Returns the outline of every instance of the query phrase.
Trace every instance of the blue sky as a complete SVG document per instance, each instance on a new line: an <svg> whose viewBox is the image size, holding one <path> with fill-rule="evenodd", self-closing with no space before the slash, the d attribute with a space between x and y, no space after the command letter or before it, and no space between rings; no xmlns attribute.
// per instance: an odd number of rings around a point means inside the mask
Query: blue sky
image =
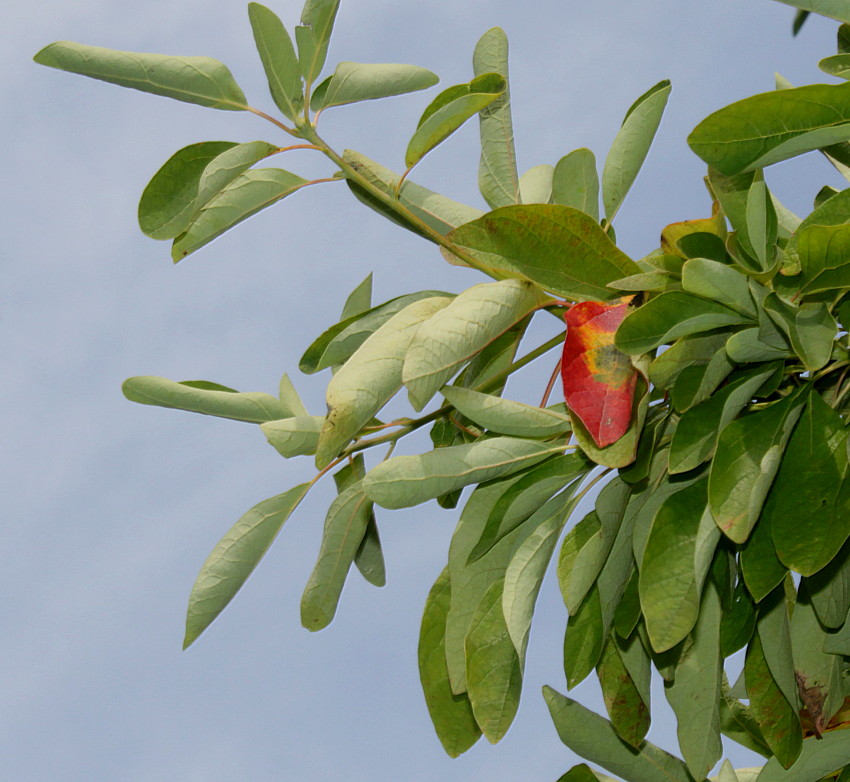
<svg viewBox="0 0 850 782"><path fill-rule="evenodd" d="M564 690L560 654L565 613L553 579L544 584L532 639L523 700L515 726L496 748L482 742L458 761L445 757L430 726L417 679L416 646L422 601L442 567L456 514L430 506L380 515L390 583L379 591L352 577L332 627L313 635L300 627L299 598L314 561L331 487L317 491L298 511L239 597L189 652L180 651L186 597L199 567L218 538L252 505L311 477L310 461L283 462L253 426L132 405L119 393L122 379L138 374L210 379L244 390L274 391L287 370L315 414L322 412L325 376L299 376L297 361L313 337L334 322L349 290L373 270L376 302L422 287L459 291L480 280L473 272L446 266L435 249L362 208L340 184L313 188L263 213L174 268L166 245L142 237L135 220L138 196L151 175L177 148L201 140L279 140L272 127L246 114L211 111L37 67L30 57L51 40L66 39L122 49L213 56L227 63L255 106L271 108L243 4L221 0L15 2L0 10L3 44L4 252L2 462L3 529L0 764L4 780L156 780L219 782L282 780L554 780L577 761L555 736L538 689L544 682ZM673 79L673 93L650 159L616 221L620 244L635 258L653 249L664 224L709 214L701 162L686 149L685 136L704 115L734 100L772 88L774 70L798 84L829 80L816 69L817 58L833 53L835 23L813 18L796 40L789 35L793 9L768 0L716 0L712 3L544 0L520 4L506 0L343 0L329 59L418 63L439 73L444 86L469 79L473 44L488 27L502 25L511 41L513 106L520 168L554 162L575 147L590 146L601 161L631 101L663 77ZM428 97L422 94L328 111L322 131L338 148L351 147L400 169L405 144ZM417 182L481 207L476 187L477 129L471 124L433 153L416 171ZM768 181L788 207L805 212L821 184L843 185L824 162L807 157L769 171ZM515 399L538 398L550 366L510 390ZM672 718L662 710L650 737L667 748L675 747ZM331 169L303 154L284 164L301 174ZM299 18L300 1L269 3L290 26ZM599 709L592 681L576 691Z"/></svg>

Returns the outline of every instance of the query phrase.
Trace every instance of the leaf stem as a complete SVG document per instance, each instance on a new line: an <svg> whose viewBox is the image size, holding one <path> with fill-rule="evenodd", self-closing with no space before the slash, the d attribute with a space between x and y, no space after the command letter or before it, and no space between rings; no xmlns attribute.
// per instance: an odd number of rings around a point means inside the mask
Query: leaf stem
<svg viewBox="0 0 850 782"><path fill-rule="evenodd" d="M288 134L295 137L301 137L301 134L295 129L289 127L278 120L262 111L251 106L246 106L247 110L252 113L270 122Z"/></svg>

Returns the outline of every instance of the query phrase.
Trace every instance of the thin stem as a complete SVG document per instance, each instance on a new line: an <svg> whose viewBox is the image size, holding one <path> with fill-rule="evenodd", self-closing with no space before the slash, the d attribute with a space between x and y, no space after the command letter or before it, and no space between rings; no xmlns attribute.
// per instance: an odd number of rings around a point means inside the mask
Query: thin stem
<svg viewBox="0 0 850 782"><path fill-rule="evenodd" d="M288 134L295 137L300 137L300 134L294 129L289 127L278 120L262 111L250 106L247 106L247 110L252 113L270 122Z"/></svg>
<svg viewBox="0 0 850 782"><path fill-rule="evenodd" d="M320 147L312 144L299 144L277 149L274 154L278 154L284 152L296 150L307 149L311 150L322 151Z"/></svg>
<svg viewBox="0 0 850 782"><path fill-rule="evenodd" d="M549 397L553 389L561 367L561 363L559 361L555 367L546 388L539 407L545 407L549 399Z"/></svg>

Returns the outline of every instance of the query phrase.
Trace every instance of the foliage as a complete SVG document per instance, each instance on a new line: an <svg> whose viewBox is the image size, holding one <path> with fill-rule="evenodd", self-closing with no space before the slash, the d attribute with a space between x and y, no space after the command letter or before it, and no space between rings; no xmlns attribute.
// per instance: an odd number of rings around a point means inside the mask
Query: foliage
<svg viewBox="0 0 850 782"><path fill-rule="evenodd" d="M556 571L569 618L563 647L568 689L597 671L609 719L548 687L543 692L558 734L577 754L630 782L703 779L721 758L721 733L767 758L758 779L818 780L850 768L848 658L850 654L850 482L847 421L850 414L850 191L822 190L811 214L800 220L785 209L764 183L765 167L816 149L850 175L850 83L788 86L736 102L709 115L687 140L706 165L711 215L664 227L660 248L636 262L616 247L612 224L652 144L671 88L665 80L647 90L628 110L599 175L593 152L579 148L552 166L517 174L511 127L506 37L499 28L486 32L474 50L472 79L443 90L427 105L410 140L400 176L355 151L336 152L318 135L318 115L339 106L430 88L438 77L419 66L343 62L321 80L339 0L307 0L294 40L272 10L251 2L249 20L280 120L251 107L226 65L211 59L128 53L61 41L36 54L37 63L219 110L252 112L297 144L200 142L180 150L155 174L139 202L140 228L153 239L170 240L176 263L251 215L312 184L343 180L362 203L438 246L449 262L475 268L491 279L459 293L420 291L374 305L369 276L348 297L340 318L306 349L299 368L309 374L330 368L326 415L311 415L285 374L278 394L242 393L211 382L142 377L126 380L123 391L132 401L256 423L282 457L314 456L316 477L250 509L209 554L190 595L184 645L190 645L230 602L314 483L332 473L339 494L329 508L318 558L302 599L302 623L312 631L330 624L352 564L375 586L386 581L375 508L404 508L432 500L450 509L471 486L443 569L426 601L419 650L420 673L429 713L446 752L456 757L483 735L493 743L505 735L517 711L535 600L560 540ZM481 131L480 189L491 212L452 201L409 180L411 169L463 124L477 115ZM507 378L563 344L560 368L566 403L548 405L551 383L538 407L502 397ZM781 1L797 7L795 34L811 12L839 19L838 52L820 63L825 73L850 80L850 14L845 0ZM682 760L648 743L651 668L661 674L677 723ZM311 180L264 164L274 156L306 147L326 156L338 169L329 179ZM567 331L517 356L530 320L565 318ZM434 448L421 454L391 457L397 441L428 426ZM417 417L380 421L385 404L404 388ZM744 649L744 675L730 687L723 661ZM718 778L730 782L755 776L725 763ZM606 779L582 764L562 778ZM382 445L388 450L374 466L363 453ZM582 498L595 499L594 509L573 520Z"/></svg>

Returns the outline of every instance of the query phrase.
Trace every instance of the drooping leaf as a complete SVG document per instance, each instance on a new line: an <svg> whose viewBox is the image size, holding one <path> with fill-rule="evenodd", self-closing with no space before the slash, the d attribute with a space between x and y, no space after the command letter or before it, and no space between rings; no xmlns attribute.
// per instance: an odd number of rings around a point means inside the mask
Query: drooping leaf
<svg viewBox="0 0 850 782"><path fill-rule="evenodd" d="M808 576L817 572L836 556L850 533L847 489L842 490L847 469L847 433L841 416L825 403L817 392L809 394L808 401L788 442L772 488L765 502L761 517L769 521L772 538L779 559L792 570Z"/></svg>
<svg viewBox="0 0 850 782"><path fill-rule="evenodd" d="M369 472L363 483L367 496L381 506L387 508L410 507L473 483L479 483L508 475L533 465L562 449L533 441L507 437L497 437L445 448L419 455L401 456L384 461Z"/></svg>
<svg viewBox="0 0 850 782"><path fill-rule="evenodd" d="M576 754L631 782L657 782L662 778L670 782L694 782L682 761L649 742L644 742L638 752L620 740L609 722L578 703L544 685L543 694L561 741Z"/></svg>
<svg viewBox="0 0 850 782"><path fill-rule="evenodd" d="M850 730L837 730L826 733L822 738L812 736L803 740L801 750L792 768L786 770L782 766L778 757L769 759L759 776L759 782L816 782L827 777L834 772L850 764Z"/></svg>
<svg viewBox="0 0 850 782"><path fill-rule="evenodd" d="M362 481L356 481L338 495L331 505L327 514L318 558L304 591L301 602L301 623L309 631L318 631L327 626L333 619L348 572L362 541L370 519L372 504L365 494Z"/></svg>
<svg viewBox="0 0 850 782"><path fill-rule="evenodd" d="M439 740L450 757L457 757L471 747L482 734L475 720L467 693L454 694L450 684L445 651L446 621L450 603L450 580L448 566L443 571L434 584L426 600L419 637L418 652L420 677L428 710Z"/></svg>
<svg viewBox="0 0 850 782"><path fill-rule="evenodd" d="M278 399L267 394L258 392L243 393L198 387L194 381L175 382L164 378L148 376L140 376L127 379L122 385L122 390L126 398L137 403L184 410L208 415L253 423L260 423L291 417L294 413Z"/></svg>
<svg viewBox="0 0 850 782"><path fill-rule="evenodd" d="M367 310L344 319L328 329L308 347L299 362L299 369L306 374L312 374L326 368L341 364L348 360L367 338L391 318L414 302L438 296L448 297L452 294L428 290L397 297Z"/></svg>
<svg viewBox="0 0 850 782"><path fill-rule="evenodd" d="M518 708L522 682L522 667L508 632L502 612L502 581L497 581L488 590L475 610L465 642L467 691L476 720L486 738L492 743L496 743L503 737L513 720Z"/></svg>
<svg viewBox="0 0 850 782"><path fill-rule="evenodd" d="M686 637L696 622L700 612L700 586L697 582L695 567L697 537L703 515L707 512L706 480L705 479L667 497L654 516L641 563L639 587L642 612L645 618L647 631L655 651L662 652L670 649Z"/></svg>
<svg viewBox="0 0 850 782"><path fill-rule="evenodd" d="M630 487L619 478L615 478L604 486L597 498L595 509L573 528L564 539L558 561L558 578L563 600L571 616L577 609L598 577L608 557L621 524L631 491Z"/></svg>
<svg viewBox="0 0 850 782"><path fill-rule="evenodd" d="M269 443L285 458L290 458L295 456L315 454L319 441L319 436L325 422L325 418L317 416L300 416L261 423L261 428Z"/></svg>
<svg viewBox="0 0 850 782"><path fill-rule="evenodd" d="M571 487L577 489L577 484L593 466L577 450L564 454L558 454L531 468L513 483L505 487L505 491L496 501L488 514L479 539L469 555L469 562L477 560L493 547L496 543L531 516L561 490Z"/></svg>
<svg viewBox="0 0 850 782"><path fill-rule="evenodd" d="M349 359L329 381L326 393L328 412L319 438L316 462L319 469L326 467L338 454L342 447L361 430L402 386L402 369L408 349L421 325L451 302L449 297L432 297L414 302L392 317L365 340Z"/></svg>
<svg viewBox="0 0 850 782"><path fill-rule="evenodd" d="M539 408L456 386L447 386L442 389L443 396L462 414L484 428L502 434L523 437L549 437L570 433L569 417L555 411Z"/></svg>
<svg viewBox="0 0 850 782"><path fill-rule="evenodd" d="M519 187L510 104L510 93L508 81L508 41L505 32L497 27L489 30L478 40L473 53L473 69L476 77L489 73L497 73L505 79L506 84L504 92L495 100L479 112L481 151L478 175L479 189L487 204L493 208L519 203Z"/></svg>
<svg viewBox="0 0 850 782"><path fill-rule="evenodd" d="M183 649L191 645L228 604L239 590L271 545L284 523L307 493L312 484L305 483L277 496L259 503L241 517L215 547L203 565L190 593Z"/></svg>
<svg viewBox="0 0 850 782"><path fill-rule="evenodd" d="M649 704L645 700L624 663L614 637L609 637L597 666L597 672L606 708L612 725L618 736L634 748L639 748L649 728L650 721Z"/></svg>
<svg viewBox="0 0 850 782"><path fill-rule="evenodd" d="M712 114L701 122L689 136L688 142L694 152L706 162L728 176L759 169L806 152L850 140L850 102L846 99L850 91L850 84L834 85L814 85L759 94L734 103Z"/></svg>
<svg viewBox="0 0 850 782"><path fill-rule="evenodd" d="M710 579L706 585L693 633L692 642L683 652L677 663L673 681L666 689L666 696L676 716L679 745L691 775L697 780L704 779L722 755L720 732L720 703L723 668L720 650L720 627L722 612L720 595Z"/></svg>
<svg viewBox="0 0 850 782"><path fill-rule="evenodd" d="M287 118L297 122L303 107L303 89L300 66L291 38L283 24L274 12L259 3L251 2L248 7L249 17L257 50L260 56L268 82L271 95L276 105Z"/></svg>
<svg viewBox="0 0 850 782"><path fill-rule="evenodd" d="M489 254L488 262L507 272L525 277L547 290L572 301L609 300L617 297L617 292L607 287L608 282L641 272L640 267L619 250L595 220L587 214L570 206L538 204L502 207L456 229L448 237L458 245Z"/></svg>
<svg viewBox="0 0 850 782"><path fill-rule="evenodd" d="M561 364L561 372L566 403L571 413L579 418L599 448L603 448L619 440L629 429L638 374L629 357L614 345L615 333L628 312L629 299L610 305L600 302L583 302L572 306L565 315L567 334Z"/></svg>
<svg viewBox="0 0 850 782"><path fill-rule="evenodd" d="M798 392L762 410L731 422L720 433L709 479L709 505L720 530L736 543L744 543L758 518L763 504L778 469L786 443L801 413L804 400Z"/></svg>
<svg viewBox="0 0 850 782"><path fill-rule="evenodd" d="M200 178L208 164L224 151L237 145L233 142L201 142L183 148L177 152L158 170L144 190L138 207L138 219L141 230L148 236L155 239L172 239L184 231L195 211Z"/></svg>
<svg viewBox="0 0 850 782"><path fill-rule="evenodd" d="M303 178L282 169L262 168L243 172L207 202L194 217L184 232L175 238L172 248L172 259L177 262L199 249L239 223L298 190L307 183Z"/></svg>
<svg viewBox="0 0 850 782"><path fill-rule="evenodd" d="M720 636L721 652L724 658L729 657L748 643L755 628L756 612L755 606L743 582L739 580L735 587L730 605L725 609L721 623L721 632Z"/></svg>
<svg viewBox="0 0 850 782"><path fill-rule="evenodd" d="M772 675L767 663L760 638L757 634L752 639L748 648L745 665L746 684L750 702L750 710L757 721L764 737L777 761L787 768L797 759L802 747L802 735L799 719L794 709L782 693Z"/></svg>
<svg viewBox="0 0 850 782"><path fill-rule="evenodd" d="M469 83L448 88L438 95L426 109L408 145L405 155L405 165L411 169L430 151L458 129L469 119L503 95L507 87L507 83L504 77L497 73L488 73L477 76Z"/></svg>
<svg viewBox="0 0 850 782"><path fill-rule="evenodd" d="M791 620L790 629L794 671L800 698L805 709L802 719L805 727L809 727L816 735L824 732L835 714L845 701L840 658L824 651L824 644L831 636L821 626L808 595L806 584L801 587Z"/></svg>
<svg viewBox="0 0 850 782"><path fill-rule="evenodd" d="M521 476L510 477L477 486L470 496L462 513L449 548L449 562L452 584L451 606L446 625L446 655L453 692L458 693L466 691L465 641L475 610L491 585L502 578L516 548L532 530L524 525L519 525L502 538L477 560L470 562L470 553L479 540L487 518L496 503L509 488L521 480Z"/></svg>
<svg viewBox="0 0 850 782"><path fill-rule="evenodd" d="M671 291L662 294L633 310L626 318L617 331L616 346L625 352L633 355L645 353L675 339L724 327L746 323L748 318L721 304L685 292Z"/></svg>
<svg viewBox="0 0 850 782"><path fill-rule="evenodd" d="M768 364L757 366L733 376L732 380L706 400L688 409L681 418L672 439L670 449L670 472L675 474L689 471L710 458L714 451L720 433L726 425L736 417L751 400L755 393L780 365Z"/></svg>
<svg viewBox="0 0 850 782"><path fill-rule="evenodd" d="M516 550L505 573L504 586L501 602L503 617L509 637L515 647L521 667L523 666L536 600L558 539L571 509L574 505L571 496L568 492L551 499L525 522L535 528Z"/></svg>
<svg viewBox="0 0 850 782"><path fill-rule="evenodd" d="M216 109L239 111L248 109L246 98L227 67L219 61L205 57L182 57L121 51L64 41L49 44L35 55L34 60L40 64L146 92Z"/></svg>
<svg viewBox="0 0 850 782"><path fill-rule="evenodd" d="M423 324L414 337L405 356L403 370L403 381L408 390L411 403L416 410L420 410L461 365L530 313L551 301L540 289L529 283L518 280L504 280L499 282L478 284L461 293L446 307Z"/></svg>
<svg viewBox="0 0 850 782"><path fill-rule="evenodd" d="M552 184L552 199L553 203L578 209L598 221L599 217L599 177L597 172L595 156L590 149L580 148L561 158L555 166Z"/></svg>
<svg viewBox="0 0 850 782"><path fill-rule="evenodd" d="M328 47L340 0L306 0L301 16L301 23L296 29L296 38L298 49L298 55L302 73L308 83L312 83L321 72L326 59Z"/></svg>
<svg viewBox="0 0 850 782"><path fill-rule="evenodd" d="M786 576L788 569L778 558L772 539L772 518L761 516L741 550L740 557L741 575L753 600L760 602L780 584Z"/></svg>
<svg viewBox="0 0 850 782"><path fill-rule="evenodd" d="M593 670L599 661L605 644L606 636L598 586L593 585L578 608L569 618L564 639L564 668L568 689L571 689L585 679Z"/></svg>
<svg viewBox="0 0 850 782"><path fill-rule="evenodd" d="M831 562L812 576L806 579L807 590L819 620L826 627L834 630L844 625L850 606L850 543L845 543L840 552L833 558Z"/></svg>
<svg viewBox="0 0 850 782"><path fill-rule="evenodd" d="M334 74L316 87L311 100L312 110L318 110L362 101L379 99L427 89L440 81L438 76L425 68L412 65L381 63L377 64L343 61L337 65Z"/></svg>
<svg viewBox="0 0 850 782"><path fill-rule="evenodd" d="M606 158L602 175L603 202L607 221L612 221L634 181L645 159L659 126L671 89L670 80L663 80L651 88L636 100L629 110Z"/></svg>

